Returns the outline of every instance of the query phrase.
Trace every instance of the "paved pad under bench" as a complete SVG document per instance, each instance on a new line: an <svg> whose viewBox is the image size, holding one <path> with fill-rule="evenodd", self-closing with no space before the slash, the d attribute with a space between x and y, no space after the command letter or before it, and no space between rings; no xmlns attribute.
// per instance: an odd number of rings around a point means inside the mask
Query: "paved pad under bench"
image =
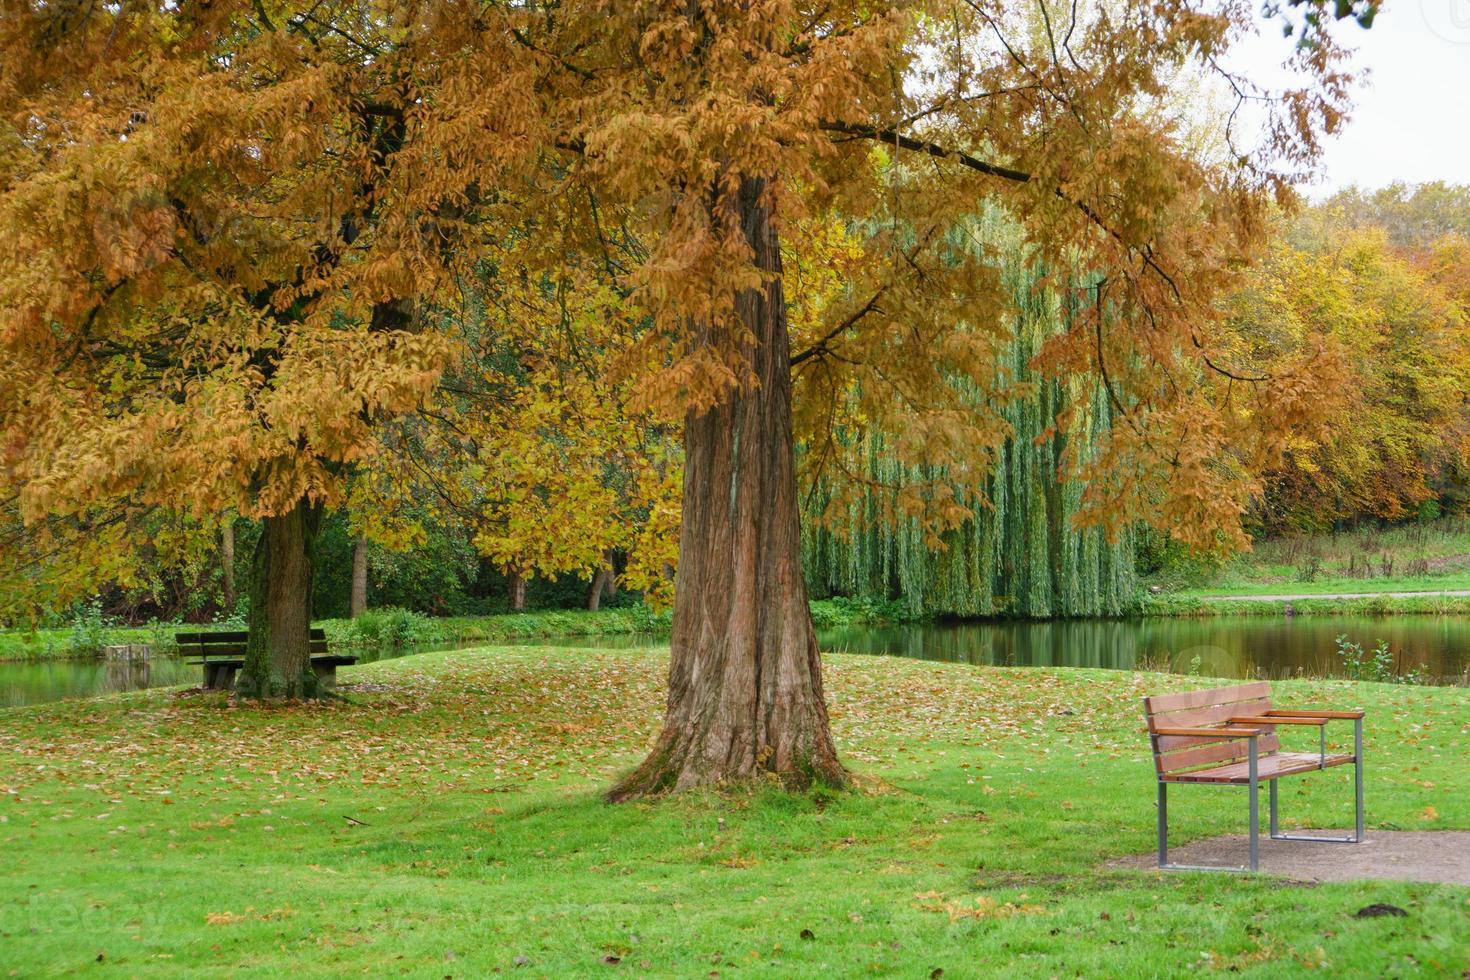
<svg viewBox="0 0 1470 980"><path fill-rule="evenodd" d="M1260 872L1303 881L1401 880L1462 885L1470 885L1470 831L1376 831L1369 828L1365 840L1357 844L1332 844L1269 840L1263 835L1260 841ZM1245 835L1226 835L1170 847L1170 860L1184 864L1242 865L1249 846ZM1109 867L1157 871L1157 854L1153 851L1108 862ZM1319 833L1325 836L1343 836L1350 832L1339 830L1291 830L1295 833Z"/></svg>

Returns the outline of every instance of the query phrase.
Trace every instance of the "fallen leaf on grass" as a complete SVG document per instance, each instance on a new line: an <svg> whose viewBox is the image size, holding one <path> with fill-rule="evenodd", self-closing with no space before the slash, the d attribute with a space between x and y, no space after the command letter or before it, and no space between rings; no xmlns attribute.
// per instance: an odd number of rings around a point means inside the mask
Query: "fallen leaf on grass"
<svg viewBox="0 0 1470 980"><path fill-rule="evenodd" d="M758 859L736 855L728 858L721 859L718 863L723 866L736 869L746 869L754 866L760 863Z"/></svg>
<svg viewBox="0 0 1470 980"><path fill-rule="evenodd" d="M972 899L948 900L937 891L915 894L917 908L925 911L946 913L952 923L964 919L1002 918L1045 913L1044 907L1033 904L1018 905L1010 902L1001 903L989 896L976 896Z"/></svg>
<svg viewBox="0 0 1470 980"><path fill-rule="evenodd" d="M291 909L276 908L260 914L253 907L249 907L242 913L226 912L206 913L205 920L208 925L226 925L239 923L251 919L264 922L274 921L291 917L294 913Z"/></svg>

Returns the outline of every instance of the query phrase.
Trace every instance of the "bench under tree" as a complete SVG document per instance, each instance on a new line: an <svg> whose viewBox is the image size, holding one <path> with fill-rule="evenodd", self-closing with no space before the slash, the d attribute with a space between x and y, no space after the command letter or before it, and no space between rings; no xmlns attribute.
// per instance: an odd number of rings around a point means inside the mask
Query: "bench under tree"
<svg viewBox="0 0 1470 980"><path fill-rule="evenodd" d="M1158 865L1168 870L1258 871L1259 785L1264 780L1269 786L1269 835L1271 839L1331 843L1359 843L1364 837L1363 768L1363 712L1272 708L1268 682L1143 698L1157 778ZM1250 832L1248 867L1191 866L1168 862L1167 825L1167 786L1179 783L1247 787ZM1355 831L1352 836L1338 837L1283 834L1279 831L1278 779L1348 764L1355 766ZM1284 725L1318 728L1317 752L1282 752L1276 728ZM1354 721L1353 753L1328 753L1326 725L1333 720Z"/></svg>
<svg viewBox="0 0 1470 980"><path fill-rule="evenodd" d="M216 631L212 632L178 632L175 637L181 656L195 658L185 661L191 664L202 665L204 673L203 688L210 690L233 690L237 673L243 667L248 635L247 631ZM335 687L337 667L357 663L357 656L330 653L324 630L316 627L310 631L310 664L323 688Z"/></svg>

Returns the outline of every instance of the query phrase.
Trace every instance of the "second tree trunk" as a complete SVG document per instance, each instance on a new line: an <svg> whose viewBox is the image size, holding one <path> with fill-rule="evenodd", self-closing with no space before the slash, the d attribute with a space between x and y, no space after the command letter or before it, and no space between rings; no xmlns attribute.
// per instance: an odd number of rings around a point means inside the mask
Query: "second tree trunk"
<svg viewBox="0 0 1470 980"><path fill-rule="evenodd" d="M350 618L354 619L365 613L367 606L368 576L368 543L365 536L359 535L355 542L352 563L350 600Z"/></svg>
<svg viewBox="0 0 1470 980"><path fill-rule="evenodd" d="M315 542L322 509L303 500L284 514L267 517L253 558L247 645L244 663L237 677L236 690L241 696L257 698L309 698L321 695L310 661L310 630Z"/></svg>

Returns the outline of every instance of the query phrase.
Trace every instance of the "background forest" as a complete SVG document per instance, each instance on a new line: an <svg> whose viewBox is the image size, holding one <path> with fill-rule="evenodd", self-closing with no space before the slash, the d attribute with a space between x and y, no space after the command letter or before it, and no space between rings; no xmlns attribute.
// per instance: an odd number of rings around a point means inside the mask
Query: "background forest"
<svg viewBox="0 0 1470 980"><path fill-rule="evenodd" d="M377 452L354 471L345 504L323 515L317 543L313 611L318 618L348 617L371 607L395 607L430 616L469 616L507 611L668 604L676 553L681 459L676 430L609 379L608 365L630 355L608 310L617 302L591 269L577 293L529 289L509 295L486 286L477 304L494 330L463 325L455 339L472 355L442 380L428 408L380 427ZM1292 436L1280 467L1248 474L1253 492L1244 521L1258 562L1280 581L1310 582L1319 575L1422 577L1461 571L1454 521L1469 509L1470 400L1470 186L1433 184L1339 193L1277 222L1268 253L1229 302L1237 362L1272 365L1310 354L1317 371L1334 372L1324 424ZM1147 582L1174 588L1231 579L1231 541L1203 551L1137 524L1078 526L1085 485L1076 474L1113 417L1102 383L1038 378L1031 362L1074 313L1072 296L1048 286L1004 228L982 226L1023 318L998 356L1012 395L996 408L1011 431L972 507L939 533L913 508L929 486L955 479L942 468L910 467L882 433L851 429L841 450L799 444L805 569L813 598L840 596L887 603L891 615L1063 617L1124 614L1134 609ZM250 558L261 530L257 521L124 506L23 526L15 497L6 499L0 615L12 625L58 625L92 617L124 623L244 621ZM803 293L793 298L795 323L840 282L850 229L817 229L786 257ZM531 355L513 344L512 321L576 321L581 342ZM1342 549L1343 569L1313 535L1368 533ZM798 364L797 398L816 398L817 388L802 386Z"/></svg>

